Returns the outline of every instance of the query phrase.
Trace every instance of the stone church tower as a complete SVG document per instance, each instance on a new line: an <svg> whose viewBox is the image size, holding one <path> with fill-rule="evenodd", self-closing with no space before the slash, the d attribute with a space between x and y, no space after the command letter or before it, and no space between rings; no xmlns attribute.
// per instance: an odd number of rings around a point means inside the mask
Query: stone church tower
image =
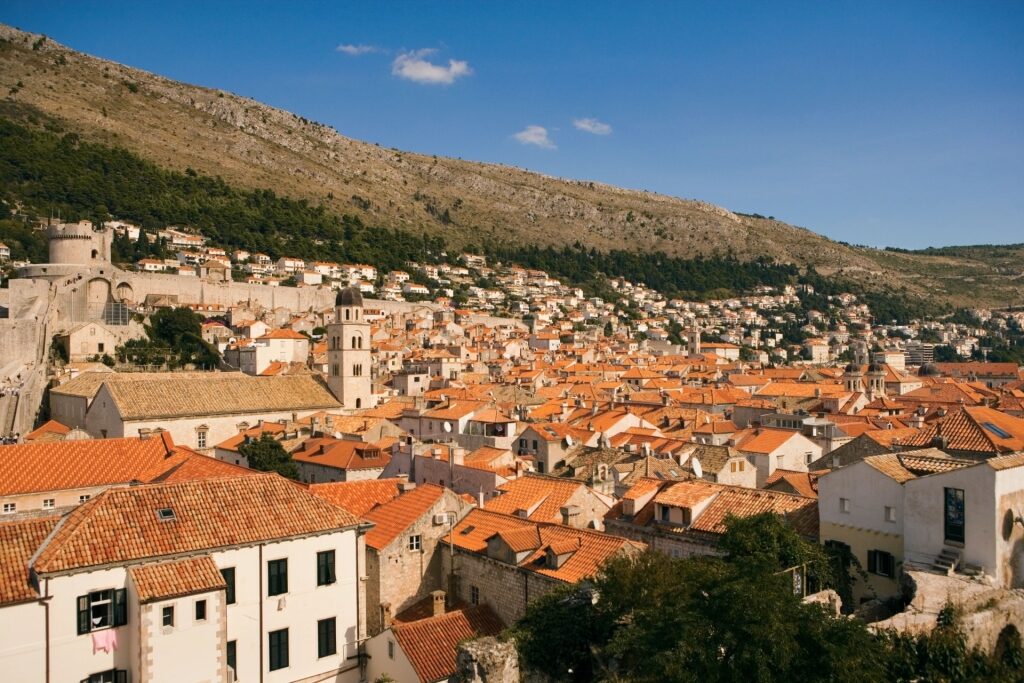
<svg viewBox="0 0 1024 683"><path fill-rule="evenodd" d="M363 317L363 298L358 288L350 287L339 291L336 297L335 322L327 326L328 354L328 387L345 409L352 410L372 407L371 351L370 346L371 329Z"/></svg>

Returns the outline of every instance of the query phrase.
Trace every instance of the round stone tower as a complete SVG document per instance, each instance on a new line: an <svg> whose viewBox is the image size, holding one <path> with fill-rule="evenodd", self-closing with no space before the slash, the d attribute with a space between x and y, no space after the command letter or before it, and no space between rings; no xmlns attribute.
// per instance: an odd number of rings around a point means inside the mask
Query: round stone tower
<svg viewBox="0 0 1024 683"><path fill-rule="evenodd" d="M84 221L78 223L58 224L49 226L47 231L49 246L49 263L58 264L66 264L87 265L94 261L93 230L90 223Z"/></svg>

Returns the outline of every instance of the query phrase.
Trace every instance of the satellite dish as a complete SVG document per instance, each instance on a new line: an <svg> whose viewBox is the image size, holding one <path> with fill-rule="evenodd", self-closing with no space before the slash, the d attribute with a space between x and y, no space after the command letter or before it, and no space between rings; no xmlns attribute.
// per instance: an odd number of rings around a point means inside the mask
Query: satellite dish
<svg viewBox="0 0 1024 683"><path fill-rule="evenodd" d="M703 477L703 469L699 461L696 457L691 457L691 467L696 477L701 478Z"/></svg>
<svg viewBox="0 0 1024 683"><path fill-rule="evenodd" d="M341 432L337 431L336 430L333 434L333 438L339 440L341 440L343 436Z"/></svg>
<svg viewBox="0 0 1024 683"><path fill-rule="evenodd" d="M452 431L452 424L449 422L444 422L443 425L443 430L447 433L451 433Z"/></svg>
<svg viewBox="0 0 1024 683"><path fill-rule="evenodd" d="M566 447L570 447L570 448L574 445L574 441L571 435L566 435L565 439L564 440Z"/></svg>
<svg viewBox="0 0 1024 683"><path fill-rule="evenodd" d="M495 433L499 435L502 435L504 431L504 426L500 424L496 424L494 428Z"/></svg>

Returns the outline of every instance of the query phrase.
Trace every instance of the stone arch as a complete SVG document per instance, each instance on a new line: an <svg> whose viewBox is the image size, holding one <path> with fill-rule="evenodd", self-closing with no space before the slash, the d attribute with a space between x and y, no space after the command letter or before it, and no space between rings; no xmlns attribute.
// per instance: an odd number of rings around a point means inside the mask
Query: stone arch
<svg viewBox="0 0 1024 683"><path fill-rule="evenodd" d="M111 285L110 281L104 278L95 278L87 282L86 291L87 307L90 317L98 318L102 316L105 305L111 300Z"/></svg>
<svg viewBox="0 0 1024 683"><path fill-rule="evenodd" d="M117 285L115 292L117 300L127 304L135 303L135 294L131 285L127 282L122 282Z"/></svg>
<svg viewBox="0 0 1024 683"><path fill-rule="evenodd" d="M1017 627L1013 624L1007 624L1000 632L997 638L994 650L994 656L997 661L1002 660L1009 649L1014 649L1019 650L1021 647L1021 634Z"/></svg>

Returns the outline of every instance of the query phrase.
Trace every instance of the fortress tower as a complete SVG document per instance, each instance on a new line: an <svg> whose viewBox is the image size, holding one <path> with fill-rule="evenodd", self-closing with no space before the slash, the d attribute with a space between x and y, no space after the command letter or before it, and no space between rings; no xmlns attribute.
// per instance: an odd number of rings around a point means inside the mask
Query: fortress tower
<svg viewBox="0 0 1024 683"><path fill-rule="evenodd" d="M49 263L88 266L110 263L111 257L111 242L107 231L95 231L89 221L81 221L77 223L58 224L49 226L47 230L49 249Z"/></svg>
<svg viewBox="0 0 1024 683"><path fill-rule="evenodd" d="M353 410L372 407L372 393L370 335L370 325L363 317L363 298L358 288L350 287L338 291L335 304L335 322L327 326L329 376L327 382L330 390L345 409Z"/></svg>

